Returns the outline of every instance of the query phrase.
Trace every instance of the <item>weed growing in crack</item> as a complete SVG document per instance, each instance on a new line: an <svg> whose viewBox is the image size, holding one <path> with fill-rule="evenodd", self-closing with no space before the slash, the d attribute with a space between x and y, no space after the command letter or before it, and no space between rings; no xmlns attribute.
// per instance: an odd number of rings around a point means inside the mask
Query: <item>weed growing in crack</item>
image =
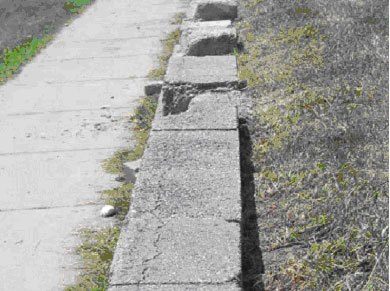
<svg viewBox="0 0 390 291"><path fill-rule="evenodd" d="M163 50L162 54L159 58L159 67L150 71L148 74L148 77L153 80L162 80L165 74L168 64L169 59L172 54L175 45L179 42L180 38L180 28L178 28L169 34L162 42ZM172 24L180 25L184 17L184 13L178 13L173 17Z"/></svg>

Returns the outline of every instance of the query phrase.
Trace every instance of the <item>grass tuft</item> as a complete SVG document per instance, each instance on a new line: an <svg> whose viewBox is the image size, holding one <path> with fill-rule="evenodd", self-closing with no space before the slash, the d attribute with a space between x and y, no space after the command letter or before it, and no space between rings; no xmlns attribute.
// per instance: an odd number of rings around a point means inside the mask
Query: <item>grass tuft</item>
<svg viewBox="0 0 390 291"><path fill-rule="evenodd" d="M64 4L64 8L75 14L77 13L78 14L82 13L85 9L91 2L91 0L69 0Z"/></svg>
<svg viewBox="0 0 390 291"><path fill-rule="evenodd" d="M42 48L46 46L48 42L52 40L52 37L47 34L42 38L31 38L25 41L24 45L19 45L12 49L5 49L0 55L0 84L4 84L7 79L11 79L18 70L21 65L27 61L30 61Z"/></svg>

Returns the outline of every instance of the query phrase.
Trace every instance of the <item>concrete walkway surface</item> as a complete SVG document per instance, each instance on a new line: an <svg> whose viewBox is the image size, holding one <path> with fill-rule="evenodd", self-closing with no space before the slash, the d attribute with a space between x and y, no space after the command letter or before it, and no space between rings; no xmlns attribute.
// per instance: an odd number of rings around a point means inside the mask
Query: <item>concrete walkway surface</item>
<svg viewBox="0 0 390 291"><path fill-rule="evenodd" d="M115 151L132 145L130 126L127 115L132 113L147 81L146 75L157 63L157 58L162 49L160 40L177 27L170 22L176 13L184 12L188 5L188 0L97 0L94 4L56 36L55 40L30 63L25 66L20 74L0 87L0 131L1 135L0 150L0 250L0 290L25 291L48 291L63 290L65 286L74 283L80 266L79 258L71 253L79 242L77 231L80 227L92 226L100 227L112 224L114 220L98 217L103 201L99 198L102 191L120 186L113 176L105 173L99 163L112 156Z"/></svg>

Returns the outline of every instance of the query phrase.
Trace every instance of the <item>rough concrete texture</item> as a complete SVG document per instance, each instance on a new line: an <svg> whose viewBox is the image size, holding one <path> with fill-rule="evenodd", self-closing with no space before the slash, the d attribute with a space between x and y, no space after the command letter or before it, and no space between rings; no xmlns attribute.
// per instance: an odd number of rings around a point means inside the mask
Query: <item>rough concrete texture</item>
<svg viewBox="0 0 390 291"><path fill-rule="evenodd" d="M242 289L235 283L230 283L228 284L170 284L162 285L160 284L156 285L140 284L134 285L130 285L114 286L108 289L108 291L238 291Z"/></svg>
<svg viewBox="0 0 390 291"><path fill-rule="evenodd" d="M0 131L2 136L0 146L0 230L2 237L0 244L0 290L31 291L63 290L66 285L74 283L80 268L80 261L71 253L80 242L75 232L81 227L110 225L112 219L99 217L99 211L104 204L100 197L101 191L119 186L112 175L106 174L100 164L103 160L112 156L114 152L132 145L126 115L132 113L144 89L148 72L153 68L162 49L160 40L177 27L171 24L172 16L188 8L188 0L114 0L97 0L84 13L58 34L50 45L22 69L21 73L0 88Z"/></svg>
<svg viewBox="0 0 390 291"><path fill-rule="evenodd" d="M152 132L144 155L142 168L139 174L139 179L133 192L133 209L140 213L149 212L161 217L183 216L190 217L219 217L228 220L240 220L241 214L239 148L238 131L164 131Z"/></svg>
<svg viewBox="0 0 390 291"><path fill-rule="evenodd" d="M141 173L135 188L132 193L135 202L132 208L140 215L144 212L150 212L161 218L166 217L180 217L184 215L188 217L198 218L207 217L216 217L231 221L239 221L241 216L241 209L240 188L238 182L240 178L238 168L233 168L218 172L212 169L203 171L199 170L195 170L184 172L180 170L171 170L167 171L161 170L149 170Z"/></svg>
<svg viewBox="0 0 390 291"><path fill-rule="evenodd" d="M240 192L239 140L237 129L231 130L158 131L152 131L143 158L142 165L132 197L131 207L128 214L126 223L122 229L111 268L110 285L135 284L194 284L209 283L228 284L237 279L241 268L240 233L241 205Z"/></svg>
<svg viewBox="0 0 390 291"><path fill-rule="evenodd" d="M0 120L0 132L2 132L2 141L0 145L0 154L29 152L62 151L71 150L75 148L94 148L97 144L101 148L114 148L127 143L131 143L131 138L129 134L131 123L126 116L132 112L127 108L119 109L108 109L57 112L47 112L31 114L19 115L10 115L5 119Z"/></svg>
<svg viewBox="0 0 390 291"><path fill-rule="evenodd" d="M201 130L206 129L220 129L222 130L237 129L238 126L237 113L238 98L239 92L224 91L214 92L207 91L205 92L187 97L188 103L186 107L176 114L169 114L163 115L163 96L160 95L159 102L153 123L152 130L180 130L197 129ZM184 92L175 98L178 99L182 98L186 93ZM174 107L174 105L170 105L169 107ZM174 102L173 98L170 102Z"/></svg>
<svg viewBox="0 0 390 291"><path fill-rule="evenodd" d="M148 145L143 157L142 170L169 170L174 169L184 171L184 172L192 169L201 170L205 170L226 171L230 166L239 165L239 150L238 135L237 131L215 131L200 130L198 131L154 131L150 134Z"/></svg>
<svg viewBox="0 0 390 291"><path fill-rule="evenodd" d="M188 15L192 19L204 21L221 20L231 19L230 20L237 18L237 0L194 0L193 5L192 14Z"/></svg>
<svg viewBox="0 0 390 291"><path fill-rule="evenodd" d="M187 56L172 56L169 61L167 72L164 80L169 83L187 83L210 87L217 87L237 84L237 68L235 56L229 55L224 56L205 56L201 57Z"/></svg>
<svg viewBox="0 0 390 291"><path fill-rule="evenodd" d="M218 55L231 54L237 45L237 36L235 28L229 25L223 26L219 24L215 24L218 21L211 21L216 25L212 26L207 22L198 22L196 25L188 26L182 32L180 44L181 44L182 55L195 56ZM227 24L224 20L223 22ZM206 23L206 25L202 24Z"/></svg>
<svg viewBox="0 0 390 291"><path fill-rule="evenodd" d="M151 213L144 213L136 219L130 209L127 223L122 229L111 268L110 285L147 283L160 284L179 283L183 284L198 283L228 283L236 280L239 275L241 258L240 253L240 226L236 223L214 218L161 218Z"/></svg>

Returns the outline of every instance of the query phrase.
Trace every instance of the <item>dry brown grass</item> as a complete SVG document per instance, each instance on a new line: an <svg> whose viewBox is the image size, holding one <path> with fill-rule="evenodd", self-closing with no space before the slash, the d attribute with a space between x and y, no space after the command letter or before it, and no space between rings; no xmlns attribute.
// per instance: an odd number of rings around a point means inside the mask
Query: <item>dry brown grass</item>
<svg viewBox="0 0 390 291"><path fill-rule="evenodd" d="M388 3L384 1L298 1L242 0L240 12L243 20L237 24L245 48L239 56L240 78L248 81L250 93L255 104L254 115L253 143L259 231L265 269L264 281L266 290L388 290L389 255L388 250L388 210Z"/></svg>

